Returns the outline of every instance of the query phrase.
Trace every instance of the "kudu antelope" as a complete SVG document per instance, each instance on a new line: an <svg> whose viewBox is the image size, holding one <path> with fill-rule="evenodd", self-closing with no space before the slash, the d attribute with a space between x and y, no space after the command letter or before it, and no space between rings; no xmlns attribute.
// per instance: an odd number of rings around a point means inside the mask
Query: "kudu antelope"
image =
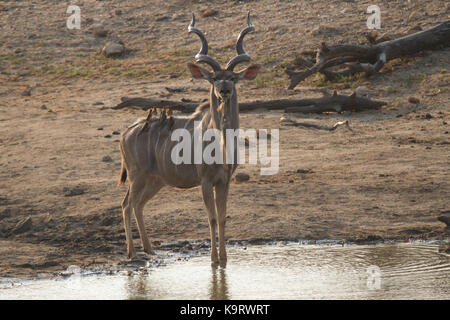
<svg viewBox="0 0 450 320"><path fill-rule="evenodd" d="M197 130L213 129L219 130L222 138L220 144L222 152L226 154L225 129L239 129L239 108L235 84L240 80L254 80L259 70L259 65L253 65L240 72L233 71L238 64L250 61L250 56L244 51L243 40L246 34L254 29L248 13L247 20L248 26L241 31L236 42L237 55L229 61L224 70L216 60L208 55L208 43L203 33L195 27L195 18L194 14L188 29L190 33L198 35L202 43L200 51L194 56L197 62L205 63L212 68L212 72L192 63L187 64L193 78L206 80L211 84L209 101L200 105L191 116L165 116L164 112L158 117L141 119L127 129L121 136L120 147L122 158L122 166L119 186L129 178L129 188L122 203L124 224L126 236L128 257L133 258L136 254L132 239L130 224L131 209L134 213L144 250L148 255L153 253L152 248L147 236L143 219L143 206L164 186L187 188L201 186L202 193L209 220L211 243L211 262L226 265L225 231L226 209L230 180L237 166L237 162L222 164L215 163L211 164L190 162L176 165L171 159L171 150L178 141L172 141L171 132L182 127L192 133ZM218 225L219 256L216 247L216 229ZM235 142L235 155L237 154Z"/></svg>

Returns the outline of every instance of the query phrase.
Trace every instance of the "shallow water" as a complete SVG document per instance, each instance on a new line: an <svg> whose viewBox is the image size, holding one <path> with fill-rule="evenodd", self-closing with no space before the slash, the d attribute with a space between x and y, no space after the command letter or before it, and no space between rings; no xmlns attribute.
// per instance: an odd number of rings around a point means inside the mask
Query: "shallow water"
<svg viewBox="0 0 450 320"><path fill-rule="evenodd" d="M226 268L214 268L210 266L209 256L205 255L168 262L163 266L147 268L145 272L119 272L113 275L80 275L63 278L26 281L14 279L0 279L0 299L450 299L450 256L438 252L438 244L411 243L368 245L349 245L343 246L338 244L304 245L292 243L287 244L248 246L232 246L228 248L228 264Z"/></svg>

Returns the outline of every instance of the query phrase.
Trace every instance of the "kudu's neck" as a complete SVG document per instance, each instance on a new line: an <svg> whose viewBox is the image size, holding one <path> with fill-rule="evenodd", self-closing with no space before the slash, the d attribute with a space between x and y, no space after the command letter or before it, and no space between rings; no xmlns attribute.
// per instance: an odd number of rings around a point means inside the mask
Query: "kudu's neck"
<svg viewBox="0 0 450 320"><path fill-rule="evenodd" d="M224 101L219 100L216 96L214 92L214 88L215 87L211 86L210 95L210 110L211 118L210 127L217 129L225 133L226 129L239 129L239 110L238 101L237 97L236 90L233 90L233 93L228 100Z"/></svg>

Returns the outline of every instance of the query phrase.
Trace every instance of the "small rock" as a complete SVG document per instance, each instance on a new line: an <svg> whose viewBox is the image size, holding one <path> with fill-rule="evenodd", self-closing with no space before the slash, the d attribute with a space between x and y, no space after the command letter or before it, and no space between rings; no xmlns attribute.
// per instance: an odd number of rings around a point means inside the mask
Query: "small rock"
<svg viewBox="0 0 450 320"><path fill-rule="evenodd" d="M12 231L13 234L20 234L26 232L30 230L32 226L32 222L31 217L27 217L16 224Z"/></svg>
<svg viewBox="0 0 450 320"><path fill-rule="evenodd" d="M15 54L19 54L23 52L23 50L19 48L14 51Z"/></svg>
<svg viewBox="0 0 450 320"><path fill-rule="evenodd" d="M103 137L107 138L111 138L112 136L108 134Z"/></svg>
<svg viewBox="0 0 450 320"><path fill-rule="evenodd" d="M412 96L408 98L408 102L415 104L419 104L420 102L420 100L418 98L414 97L413 98Z"/></svg>
<svg viewBox="0 0 450 320"><path fill-rule="evenodd" d="M433 118L433 116L429 113L428 112L425 116L426 119L429 120Z"/></svg>
<svg viewBox="0 0 450 320"><path fill-rule="evenodd" d="M364 97L368 98L369 96L369 89L365 86L358 86L355 91L356 95L360 97Z"/></svg>
<svg viewBox="0 0 450 320"><path fill-rule="evenodd" d="M113 131L112 134L115 135L120 135L120 132L118 131Z"/></svg>
<svg viewBox="0 0 450 320"><path fill-rule="evenodd" d="M118 16L122 15L122 11L120 9L116 9L118 10L115 10L115 14Z"/></svg>
<svg viewBox="0 0 450 320"><path fill-rule="evenodd" d="M31 89L27 89L25 90L20 94L23 96L31 96Z"/></svg>
<svg viewBox="0 0 450 320"><path fill-rule="evenodd" d="M45 104L40 107L42 110L47 110L47 108Z"/></svg>
<svg viewBox="0 0 450 320"><path fill-rule="evenodd" d="M121 56L125 51L125 47L123 44L119 43L110 43L106 45L105 46L102 50L102 54L106 56L107 57Z"/></svg>
<svg viewBox="0 0 450 320"><path fill-rule="evenodd" d="M322 34L329 35L334 34L339 32L339 30L335 28L326 26L319 26L315 28L310 32L313 36L318 36Z"/></svg>
<svg viewBox="0 0 450 320"><path fill-rule="evenodd" d="M346 8L340 11L342 12L340 13L344 14L352 12L353 11L349 8Z"/></svg>
<svg viewBox="0 0 450 320"><path fill-rule="evenodd" d="M108 30L107 30L102 26L97 26L93 28L93 30L94 36L99 37L106 37L108 34Z"/></svg>
<svg viewBox="0 0 450 320"><path fill-rule="evenodd" d="M84 194L84 190L78 187L71 188L67 187L64 187L63 190L64 195L67 197L71 196L75 196Z"/></svg>
<svg viewBox="0 0 450 320"><path fill-rule="evenodd" d="M237 182L242 182L247 181L251 178L250 177L248 174L244 173L238 173L235 177L235 178Z"/></svg>
<svg viewBox="0 0 450 320"><path fill-rule="evenodd" d="M439 216L437 219L442 222L445 223L448 228L450 227L450 216Z"/></svg>
<svg viewBox="0 0 450 320"><path fill-rule="evenodd" d="M293 122L293 121L289 115L290 114L283 114L280 118L280 123L289 123Z"/></svg>
<svg viewBox="0 0 450 320"><path fill-rule="evenodd" d="M159 22L166 21L170 20L170 17L166 15L161 15L157 17L156 17L155 21Z"/></svg>
<svg viewBox="0 0 450 320"><path fill-rule="evenodd" d="M102 161L105 162L113 162L113 160L109 155L105 155L104 157L103 155Z"/></svg>
<svg viewBox="0 0 450 320"><path fill-rule="evenodd" d="M200 12L202 17L208 17L216 15L218 12L218 10L212 9L205 9Z"/></svg>

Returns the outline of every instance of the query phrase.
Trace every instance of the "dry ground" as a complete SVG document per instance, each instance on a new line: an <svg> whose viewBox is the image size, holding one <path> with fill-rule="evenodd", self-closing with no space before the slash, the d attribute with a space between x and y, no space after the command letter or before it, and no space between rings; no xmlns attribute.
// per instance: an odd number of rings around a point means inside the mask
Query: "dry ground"
<svg viewBox="0 0 450 320"><path fill-rule="evenodd" d="M232 183L226 233L232 240L267 239L401 239L408 238L445 239L449 234L437 217L449 213L449 108L450 48L390 62L380 74L369 78L344 79L333 84L313 77L289 92L284 69L300 50L316 49L322 40L330 44L363 42L367 16L363 13L370 4L378 4L382 11L382 32L402 32L417 26L429 28L450 18L447 1L194 1L80 1L82 20L81 31L65 28L67 1L1 1L0 7L0 276L29 276L40 272L63 269L72 264L82 265L97 262L115 263L124 259L125 244L120 205L126 189L116 187L120 166L117 134L145 112L138 110L115 111L105 108L119 103L122 96L204 100L208 84L191 80L185 66L199 48L198 37L186 35L191 11L197 12L199 27L207 34L213 55L223 62L232 57L236 34L244 27L246 11L251 10L256 31L246 38L246 48L254 60L263 65L263 73L253 82L239 85L239 100L315 97L322 88L348 93L361 84L368 87L372 98L388 102L382 110L368 112L301 116L309 121L330 125L339 120L349 119L355 134L340 128L333 133L279 126L280 113L261 111L241 115L242 127L280 129L280 172L274 176L260 176L258 166L244 165L237 171L251 174L249 183ZM198 188L182 191L168 188L162 190L145 208L147 232L153 241L209 239L207 218ZM122 58L105 58L99 53L105 42L122 39L128 51ZM99 23L109 32L106 38L96 37L93 32ZM184 92L170 95L164 87L185 88ZM32 222L17 231L16 224L29 217ZM420 99L420 104L408 103L410 96ZM323 33L317 26L330 27ZM113 161L101 161L105 155Z"/></svg>

